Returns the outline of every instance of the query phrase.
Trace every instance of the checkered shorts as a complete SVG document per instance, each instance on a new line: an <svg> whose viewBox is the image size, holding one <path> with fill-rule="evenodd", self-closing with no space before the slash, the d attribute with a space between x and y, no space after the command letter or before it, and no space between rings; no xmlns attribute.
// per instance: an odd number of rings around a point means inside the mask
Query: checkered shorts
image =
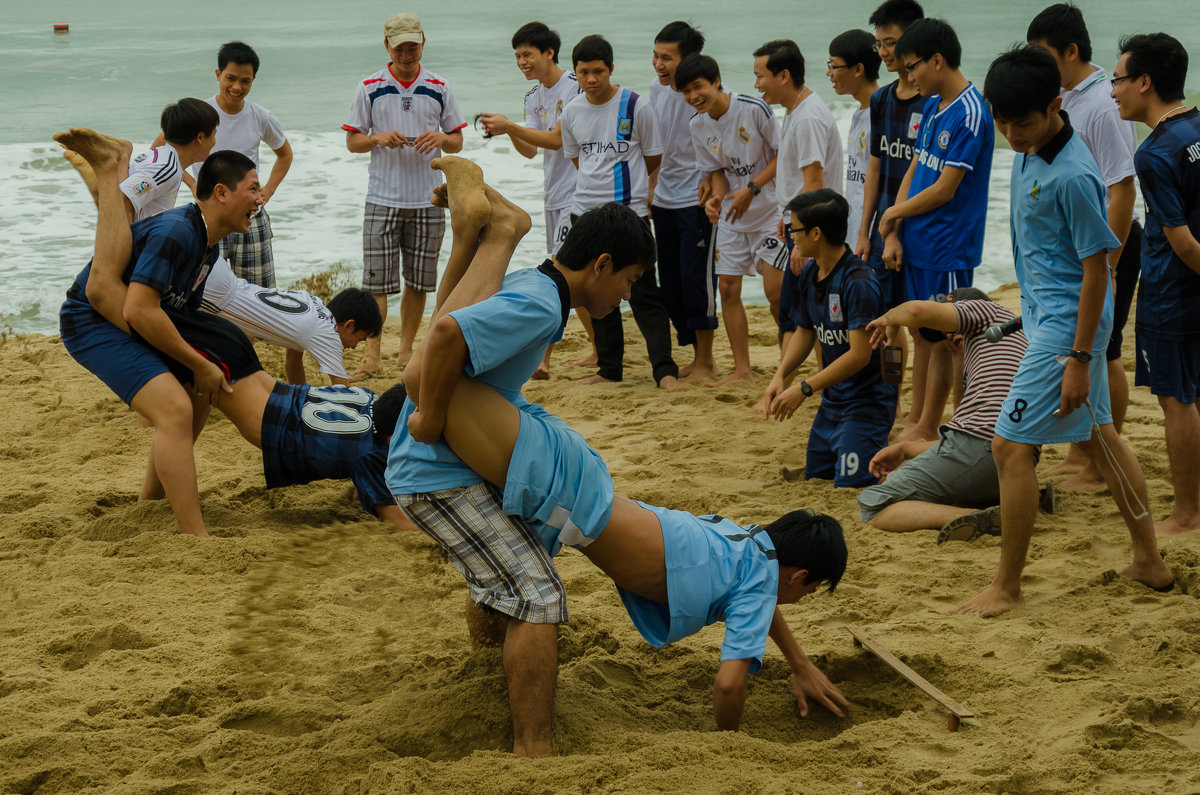
<svg viewBox="0 0 1200 795"><path fill-rule="evenodd" d="M248 234L233 233L226 236L220 243L220 253L229 263L234 274L253 284L265 287L275 287L275 281L271 240L273 236L269 216L263 206L251 223Z"/></svg>
<svg viewBox="0 0 1200 795"><path fill-rule="evenodd" d="M503 513L501 492L491 485L482 483L421 494L395 495L398 505L419 528L437 542L452 564L466 579L471 597L476 603L515 619L534 624L557 624L569 620L564 586L546 550L526 521Z"/></svg>
<svg viewBox="0 0 1200 795"><path fill-rule="evenodd" d="M373 294L395 294L401 291L401 254L403 261L403 283L412 289L422 292L434 292L437 286L437 261L445 231L445 214L442 208L432 206L420 208L393 208L367 202L365 206L363 233L364 271L362 289Z"/></svg>

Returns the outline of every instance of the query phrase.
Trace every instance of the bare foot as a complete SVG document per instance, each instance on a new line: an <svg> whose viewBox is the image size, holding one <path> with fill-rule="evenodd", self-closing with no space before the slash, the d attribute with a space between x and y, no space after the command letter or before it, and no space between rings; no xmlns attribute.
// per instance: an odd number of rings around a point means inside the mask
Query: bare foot
<svg viewBox="0 0 1200 795"><path fill-rule="evenodd" d="M693 362L687 366L689 371L686 374L681 367L680 376L680 381L686 384L697 383L707 383L711 380L717 378L721 372L715 365L709 366L700 366Z"/></svg>
<svg viewBox="0 0 1200 795"><path fill-rule="evenodd" d="M1083 462L1075 460L1068 456L1067 458L1047 468L1038 475L1040 479L1052 478L1054 477L1075 475L1081 472L1088 463L1086 459Z"/></svg>
<svg viewBox="0 0 1200 795"><path fill-rule="evenodd" d="M679 380L676 377L668 375L663 377L658 383L658 387L666 391L673 391L679 388L680 384Z"/></svg>
<svg viewBox="0 0 1200 795"><path fill-rule="evenodd" d="M98 182L93 168L81 155L71 150L65 150L63 154L64 158L76 169L92 196L93 200L98 202Z"/></svg>
<svg viewBox="0 0 1200 795"><path fill-rule="evenodd" d="M1200 529L1200 525L1181 522L1172 515L1165 519L1155 523L1155 532L1156 536L1161 537L1174 536L1194 532L1198 529Z"/></svg>
<svg viewBox="0 0 1200 795"><path fill-rule="evenodd" d="M594 348L591 354L580 359L568 362L566 366L573 367L595 367L598 363L598 356Z"/></svg>
<svg viewBox="0 0 1200 795"><path fill-rule="evenodd" d="M1062 490L1085 493L1095 493L1107 488L1107 484L1102 476L1094 466L1089 466L1060 483L1058 487Z"/></svg>
<svg viewBox="0 0 1200 795"><path fill-rule="evenodd" d="M681 380L687 378L691 373L695 366L695 361L694 361L680 367L679 370L678 376Z"/></svg>
<svg viewBox="0 0 1200 795"><path fill-rule="evenodd" d="M604 377L598 374L595 374L578 382L584 385L589 385L603 383L618 383L618 382Z"/></svg>
<svg viewBox="0 0 1200 795"><path fill-rule="evenodd" d="M1146 564L1133 563L1121 570L1120 575L1142 583L1155 590L1162 591L1168 590L1173 586L1174 576L1170 569L1161 558L1156 556Z"/></svg>
<svg viewBox="0 0 1200 795"><path fill-rule="evenodd" d="M894 442L913 441L937 441L937 436L936 432L930 433L914 425L904 427L899 434L895 438Z"/></svg>
<svg viewBox="0 0 1200 795"><path fill-rule="evenodd" d="M489 199L484 192L483 173L479 166L467 159L453 156L445 156L431 160L431 168L442 171L445 175L447 205L450 209L452 224L457 233L465 234L482 229L490 220L492 209ZM438 197L438 191L434 190L434 198Z"/></svg>
<svg viewBox="0 0 1200 795"><path fill-rule="evenodd" d="M96 173L117 171L120 161L127 160L133 145L128 141L101 134L87 128L73 128L68 131L57 133L52 137L66 149L78 154L89 164Z"/></svg>
<svg viewBox="0 0 1200 795"><path fill-rule="evenodd" d="M706 383L707 387L718 387L735 382L743 382L754 383L754 377L752 373L739 372L735 372L718 380Z"/></svg>
<svg viewBox="0 0 1200 795"><path fill-rule="evenodd" d="M210 534L203 528L191 531L182 529L178 532L181 534L189 535L200 538L211 538Z"/></svg>
<svg viewBox="0 0 1200 795"><path fill-rule="evenodd" d="M495 228L502 224L518 237L522 237L530 230L532 225L531 220L527 212L513 203L489 185L483 185L485 198L491 209L491 216L490 225Z"/></svg>
<svg viewBox="0 0 1200 795"><path fill-rule="evenodd" d="M443 183L434 188L430 201L432 205L445 209L449 208L448 193L447 184Z"/></svg>
<svg viewBox="0 0 1200 795"><path fill-rule="evenodd" d="M350 381L361 380L375 376L381 373L383 368L381 360L372 358L365 358L359 366L353 376L349 379Z"/></svg>
<svg viewBox="0 0 1200 795"><path fill-rule="evenodd" d="M977 614L983 617L993 617L1006 612L1020 605L1022 601L1020 594L1013 595L992 583L975 597L951 612L957 614Z"/></svg>
<svg viewBox="0 0 1200 795"><path fill-rule="evenodd" d="M408 351L403 350L398 354L396 362L398 367L402 370L405 368L413 356L413 352L410 348Z"/></svg>
<svg viewBox="0 0 1200 795"><path fill-rule="evenodd" d="M550 369L544 361L539 364L532 377L533 380L548 380L550 377Z"/></svg>

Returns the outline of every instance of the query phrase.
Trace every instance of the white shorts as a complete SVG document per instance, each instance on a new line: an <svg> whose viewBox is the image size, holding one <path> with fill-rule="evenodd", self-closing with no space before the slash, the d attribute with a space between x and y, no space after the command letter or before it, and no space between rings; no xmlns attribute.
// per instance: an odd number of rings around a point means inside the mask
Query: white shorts
<svg viewBox="0 0 1200 795"><path fill-rule="evenodd" d="M556 254L564 241L571 227L571 205L557 209L545 209L544 214L546 230L547 252L550 256Z"/></svg>
<svg viewBox="0 0 1200 795"><path fill-rule="evenodd" d="M788 264L788 254L786 246L775 236L775 229L746 233L730 231L725 225L719 225L716 242L715 271L717 275L755 276L762 273L763 263L782 271Z"/></svg>

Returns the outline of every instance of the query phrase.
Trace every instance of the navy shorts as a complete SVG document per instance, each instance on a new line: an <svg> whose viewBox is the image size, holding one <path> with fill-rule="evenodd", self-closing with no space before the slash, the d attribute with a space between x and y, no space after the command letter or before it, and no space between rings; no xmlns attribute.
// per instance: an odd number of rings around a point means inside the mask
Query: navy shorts
<svg viewBox="0 0 1200 795"><path fill-rule="evenodd" d="M973 269L945 271L938 271L905 264L903 270L908 300L931 300L940 301L959 287L970 287L973 283Z"/></svg>
<svg viewBox="0 0 1200 795"><path fill-rule="evenodd" d="M1200 339L1166 340L1138 331L1136 336L1137 350L1135 374L1135 386L1148 386L1152 394L1161 397L1172 397L1182 403L1194 403L1200 386Z"/></svg>
<svg viewBox="0 0 1200 795"><path fill-rule="evenodd" d="M152 378L170 372L165 355L146 343L119 329L85 303L68 298L60 311L60 330L64 347L77 362L95 375L127 405Z"/></svg>
<svg viewBox="0 0 1200 795"><path fill-rule="evenodd" d="M874 455L887 445L895 414L895 401L881 407L879 419L837 419L818 409L809 436L806 460L805 479L833 479L835 487L862 487L875 484L876 478L870 473L868 465Z"/></svg>
<svg viewBox="0 0 1200 795"><path fill-rule="evenodd" d="M867 264L875 275L877 283L880 287L882 298L887 308L893 308L907 301L908 296L905 273L904 269L900 270L891 270L886 268L883 261L883 248L872 246L868 255Z"/></svg>
<svg viewBox="0 0 1200 795"><path fill-rule="evenodd" d="M1140 275L1142 228L1138 222L1134 221L1118 262L1115 274L1114 317L1112 329L1106 355L1108 361L1120 360L1123 341L1123 330L1127 322Z"/></svg>

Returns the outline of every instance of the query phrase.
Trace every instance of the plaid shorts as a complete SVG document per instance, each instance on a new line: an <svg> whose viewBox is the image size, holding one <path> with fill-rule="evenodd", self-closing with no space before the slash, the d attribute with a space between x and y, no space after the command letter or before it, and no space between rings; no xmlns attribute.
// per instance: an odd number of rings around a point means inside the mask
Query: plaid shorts
<svg viewBox="0 0 1200 795"><path fill-rule="evenodd" d="M234 274L253 284L265 287L275 287L275 280L271 240L273 236L269 217L264 207L261 207L251 224L247 234L233 233L226 236L220 243L220 253L229 263Z"/></svg>
<svg viewBox="0 0 1200 795"><path fill-rule="evenodd" d="M432 206L420 208L393 208L367 202L365 206L363 233L364 267L362 289L373 294L395 294L401 291L401 254L403 261L403 283L412 289L422 292L434 292L437 286L437 261L445 231L445 214L442 208Z"/></svg>
<svg viewBox="0 0 1200 795"><path fill-rule="evenodd" d="M559 624L568 620L565 588L548 554L529 525L519 518L504 513L500 493L493 485L482 483L421 494L395 495L398 504L410 519L439 545L451 563L466 578L470 596L476 603L515 619L534 624Z"/></svg>

